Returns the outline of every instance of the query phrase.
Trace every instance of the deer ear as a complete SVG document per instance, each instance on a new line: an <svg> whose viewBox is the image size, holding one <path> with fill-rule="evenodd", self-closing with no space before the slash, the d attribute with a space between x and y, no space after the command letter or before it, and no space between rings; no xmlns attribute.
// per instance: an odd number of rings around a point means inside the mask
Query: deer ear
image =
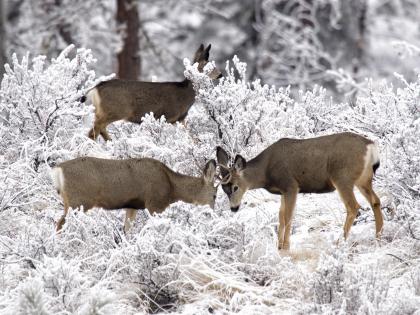
<svg viewBox="0 0 420 315"><path fill-rule="evenodd" d="M230 163L230 158L226 151L222 148L219 145L216 149L216 155L218 163L226 167L228 167ZM220 167L220 171L222 176L223 177L227 176L229 172L224 168Z"/></svg>
<svg viewBox="0 0 420 315"><path fill-rule="evenodd" d="M218 163L223 165L227 167L229 166L230 157L229 156L225 150L221 147L219 145L216 149L216 155Z"/></svg>
<svg viewBox="0 0 420 315"><path fill-rule="evenodd" d="M211 48L211 44L209 44L205 50L204 50L202 54L202 58L207 61L208 61L209 57L209 52Z"/></svg>
<svg viewBox="0 0 420 315"><path fill-rule="evenodd" d="M216 172L216 164L215 160L211 159L213 160L208 161L205 166L203 171L204 177L207 182L213 182Z"/></svg>
<svg viewBox="0 0 420 315"><path fill-rule="evenodd" d="M234 165L234 169L237 171L241 171L246 168L246 161L241 155L237 155L235 158Z"/></svg>
<svg viewBox="0 0 420 315"><path fill-rule="evenodd" d="M194 64L195 63L199 61L203 53L204 49L204 45L202 44L200 44L199 48L197 50L194 55L193 60Z"/></svg>

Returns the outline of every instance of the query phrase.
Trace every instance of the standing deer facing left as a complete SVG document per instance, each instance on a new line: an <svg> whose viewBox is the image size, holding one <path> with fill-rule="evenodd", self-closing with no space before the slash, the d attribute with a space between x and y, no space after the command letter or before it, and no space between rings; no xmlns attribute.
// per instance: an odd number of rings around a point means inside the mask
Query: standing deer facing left
<svg viewBox="0 0 420 315"><path fill-rule="evenodd" d="M161 162L150 158L116 160L87 157L81 157L61 163L52 169L51 174L54 185L63 200L65 212L57 224L57 231L61 230L70 207L75 208L83 206L85 211L97 206L106 209L126 209L126 215L124 227L124 231L127 232L135 218L137 209L148 209L151 214L163 212L172 202L181 201L214 207L217 189L214 185L216 162L212 160L208 161L203 170L203 175L199 177L188 176L173 171Z"/></svg>
<svg viewBox="0 0 420 315"><path fill-rule="evenodd" d="M222 188L229 198L231 210L236 212L239 208L244 193L250 189L263 188L272 193L281 195L281 205L279 213L279 226L278 243L279 249L289 249L290 244L289 240L293 213L298 193L325 193L337 190L347 210L347 215L344 225L344 238L348 237L349 232L360 207L354 195L354 186L357 187L370 204L374 212L376 227L376 236L379 240L383 225L383 219L380 206L380 200L371 187L374 173L379 166L379 155L377 146L370 140L353 133L340 133L309 139L281 139L270 146L253 159L248 162L240 155L236 155L232 166L230 166L230 156L219 146L216 153L222 176Z"/></svg>
<svg viewBox="0 0 420 315"><path fill-rule="evenodd" d="M140 124L144 115L153 112L156 119L164 115L169 123L173 123L184 120L195 100L195 93L192 82L186 78L180 82L151 82L133 81L118 79L100 82L96 87L90 90L88 94L95 108L95 120L94 125L87 136L94 140L100 135L107 141L111 139L106 129L109 124L119 120L123 120L135 123ZM209 59L210 44L205 49L202 43L195 54L193 59L194 63L198 63L198 70L202 72ZM209 74L210 79L217 79L222 76L221 72L215 68ZM85 101L86 97L82 97L81 102Z"/></svg>

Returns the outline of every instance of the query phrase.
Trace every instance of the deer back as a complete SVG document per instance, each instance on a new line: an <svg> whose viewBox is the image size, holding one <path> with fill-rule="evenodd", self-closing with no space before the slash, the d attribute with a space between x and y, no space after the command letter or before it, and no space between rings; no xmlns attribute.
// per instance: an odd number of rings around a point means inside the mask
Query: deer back
<svg viewBox="0 0 420 315"><path fill-rule="evenodd" d="M308 139L281 139L270 146L253 159L247 162L240 155L236 156L234 164L230 169L228 180L222 186L224 191L235 198L235 204L242 198L243 193L249 189L264 188L273 193L282 194L290 190L297 190L303 193L323 193L335 190L333 183L335 179L345 180L352 184L361 176L367 166L367 157L369 147L373 142L361 136L351 133L340 133L331 135ZM219 148L217 152L219 163L228 165L229 158L225 151ZM221 174L226 178L228 170L226 170ZM376 162L370 159L371 164ZM238 193L234 194L236 189Z"/></svg>
<svg viewBox="0 0 420 315"><path fill-rule="evenodd" d="M90 157L84 157L67 161L54 168L51 174L56 188L62 197L66 208L70 207L74 208L84 206L85 210L95 207L101 207L107 209L118 209L122 208L147 209L152 212L161 212L173 202L180 201L197 204L214 206L217 188L214 184L214 178L216 170L216 162L212 160L208 161L203 170L203 176L199 177L188 176L174 172L161 162L150 158L118 160L101 159Z"/></svg>
<svg viewBox="0 0 420 315"><path fill-rule="evenodd" d="M373 142L358 135L350 133L342 133L315 138L299 140L295 139L282 139L277 142L262 152L260 159L267 160L266 165L267 187L276 187L281 191L285 191L289 186L291 181L295 180L298 183L300 192L322 193L329 192L334 190L332 179L339 177L345 177L353 182L360 176L363 171L365 163L365 155L367 151L367 145Z"/></svg>
<svg viewBox="0 0 420 315"><path fill-rule="evenodd" d="M58 166L61 170L64 183L61 189L64 196L67 200L69 206L75 208L83 205L85 209L89 209L93 207L102 207L106 209L131 208L141 209L146 207L148 201L155 200L163 209L169 205L172 187L168 177L166 167L158 161L151 159L143 159L111 160L88 157L84 157L68 161L63 163Z"/></svg>
<svg viewBox="0 0 420 315"><path fill-rule="evenodd" d="M131 81L115 79L109 81L103 82L96 87L96 92L100 101L96 106L98 111L111 120L118 120L122 119L140 124L142 116L151 112L158 118L165 114L167 121L172 123L185 117L188 111L194 102L195 94L191 82L187 80L180 82L153 82Z"/></svg>

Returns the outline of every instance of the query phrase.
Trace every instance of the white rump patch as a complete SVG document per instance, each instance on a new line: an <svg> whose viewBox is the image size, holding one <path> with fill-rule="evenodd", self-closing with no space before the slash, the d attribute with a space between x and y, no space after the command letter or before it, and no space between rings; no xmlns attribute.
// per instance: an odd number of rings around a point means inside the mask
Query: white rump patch
<svg viewBox="0 0 420 315"><path fill-rule="evenodd" d="M371 144L367 145L367 151L365 157L365 168L370 167L372 167L374 164L379 163L379 151L378 147L376 143Z"/></svg>
<svg viewBox="0 0 420 315"><path fill-rule="evenodd" d="M364 164L364 168L361 175L360 174L359 180L363 180L368 177L366 176L371 176L372 168L376 163L379 163L379 151L378 147L376 143L371 144L367 145L367 150L365 155L364 158L365 163Z"/></svg>
<svg viewBox="0 0 420 315"><path fill-rule="evenodd" d="M91 101L95 108L99 111L100 109L100 96L98 92L97 88L92 88L87 94L88 97Z"/></svg>
<svg viewBox="0 0 420 315"><path fill-rule="evenodd" d="M54 186L59 193L61 193L64 188L64 175L61 167L55 167L50 171L50 175Z"/></svg>

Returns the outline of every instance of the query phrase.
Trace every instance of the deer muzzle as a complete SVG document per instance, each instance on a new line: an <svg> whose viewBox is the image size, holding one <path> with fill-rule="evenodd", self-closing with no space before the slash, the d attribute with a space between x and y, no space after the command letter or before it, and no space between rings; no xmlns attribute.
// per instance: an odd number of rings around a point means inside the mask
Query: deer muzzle
<svg viewBox="0 0 420 315"><path fill-rule="evenodd" d="M237 212L239 210L239 206L235 206L237 207L231 207L231 211L233 212Z"/></svg>

